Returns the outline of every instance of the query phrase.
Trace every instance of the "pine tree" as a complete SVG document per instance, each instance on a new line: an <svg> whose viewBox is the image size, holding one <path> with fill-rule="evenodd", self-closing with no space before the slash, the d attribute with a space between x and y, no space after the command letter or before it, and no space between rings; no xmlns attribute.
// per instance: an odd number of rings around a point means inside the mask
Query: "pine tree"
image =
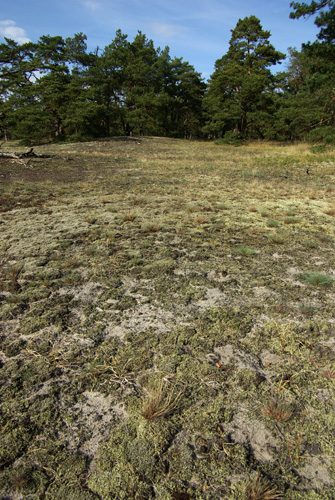
<svg viewBox="0 0 335 500"><path fill-rule="evenodd" d="M132 135L133 133L146 134L150 134L157 128L156 113L156 94L159 87L158 74L158 54L155 48L152 40L147 39L147 37L139 31L134 40L128 47L127 61L127 65L125 69L125 77L122 90L123 100L125 107L125 111L123 123L124 131L126 135Z"/></svg>
<svg viewBox="0 0 335 500"><path fill-rule="evenodd" d="M61 37L42 36L36 44L31 43L20 45L11 40L6 40L6 44L0 44L1 107L2 121L3 134L10 134L14 138L20 138L27 142L58 138L64 138L67 132L65 128L70 124L71 108L75 101L79 102L86 87L82 80L83 70L90 58L86 51L86 37L81 33L65 40ZM78 111L80 107L74 108Z"/></svg>
<svg viewBox="0 0 335 500"><path fill-rule="evenodd" d="M294 9L289 16L295 18L317 15L315 19L315 23L320 29L316 41L303 44L300 54L297 55L299 62L304 64L305 70L304 87L303 89L305 101L305 106L301 109L301 113L305 118L309 116L309 123L305 130L309 132L308 139L321 140L328 142L335 142L335 49L334 45L335 37L335 0L314 0L309 4L297 2L292 2L290 6ZM298 95L301 99L301 90ZM310 113L313 109L314 113Z"/></svg>
<svg viewBox="0 0 335 500"><path fill-rule="evenodd" d="M168 103L165 120L168 125L167 131L168 135L175 137L193 138L199 136L201 125L202 101L206 87L199 73L195 71L194 67L187 62L182 60L182 58L174 58L169 63L169 72L165 81L164 90Z"/></svg>
<svg viewBox="0 0 335 500"><path fill-rule="evenodd" d="M127 35L118 30L112 43L105 47L99 55L99 47L93 56L93 60L87 72L87 83L88 89L87 101L90 105L92 111L95 115L95 119L96 131L98 135L103 136L119 135L124 132L122 126L123 114L123 88L125 77L125 72L127 65L129 44Z"/></svg>
<svg viewBox="0 0 335 500"><path fill-rule="evenodd" d="M290 18L297 19L301 17L306 17L318 14L314 22L320 29L318 36L319 39L331 44L335 39L335 0L312 0L310 4L298 2L291 2L290 6L294 9L290 14Z"/></svg>
<svg viewBox="0 0 335 500"><path fill-rule="evenodd" d="M207 109L208 121L204 130L208 133L221 137L228 131L233 131L243 137L262 136L262 131L275 86L275 79L268 68L284 59L285 55L277 51L269 42L270 32L263 29L258 18L251 16L239 20L232 33L228 53L215 62L215 70L210 80L207 100Z"/></svg>
<svg viewBox="0 0 335 500"><path fill-rule="evenodd" d="M15 117L15 112L21 108L22 102L22 96L29 96L32 90L34 81L34 74L38 68L38 64L35 58L36 45L30 42L20 45L12 39L5 38L5 43L0 44L0 132L6 140L15 135L15 124L20 122Z"/></svg>

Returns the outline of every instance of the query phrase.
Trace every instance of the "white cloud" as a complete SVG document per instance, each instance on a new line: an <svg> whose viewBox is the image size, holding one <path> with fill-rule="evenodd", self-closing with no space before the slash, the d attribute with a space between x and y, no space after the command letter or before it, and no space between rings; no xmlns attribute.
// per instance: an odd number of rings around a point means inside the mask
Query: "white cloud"
<svg viewBox="0 0 335 500"><path fill-rule="evenodd" d="M31 41L26 35L26 33L24 29L17 26L16 27L16 22L12 20L3 20L5 21L0 21L0 36L8 38L14 40L19 43L26 43Z"/></svg>
<svg viewBox="0 0 335 500"><path fill-rule="evenodd" d="M166 38L171 38L175 36L180 35L186 32L187 28L183 26L172 24L156 23L152 23L152 28L155 35L160 36Z"/></svg>
<svg viewBox="0 0 335 500"><path fill-rule="evenodd" d="M83 5L89 9L93 10L97 10L101 9L101 4L99 2L92 0L85 0Z"/></svg>

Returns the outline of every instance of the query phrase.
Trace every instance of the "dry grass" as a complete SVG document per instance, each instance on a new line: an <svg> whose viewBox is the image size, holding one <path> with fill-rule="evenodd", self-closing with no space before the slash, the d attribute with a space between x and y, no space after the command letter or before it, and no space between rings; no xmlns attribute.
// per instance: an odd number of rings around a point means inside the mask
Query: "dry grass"
<svg viewBox="0 0 335 500"><path fill-rule="evenodd" d="M149 222L142 226L142 231L145 233L156 233L160 231L162 227L160 223L156 222L151 223Z"/></svg>
<svg viewBox="0 0 335 500"><path fill-rule="evenodd" d="M322 374L324 377L330 380L335 380L335 368L329 367L329 368L325 370Z"/></svg>
<svg viewBox="0 0 335 500"><path fill-rule="evenodd" d="M176 410L181 399L183 394L183 392L176 393L175 386L168 390L165 382L161 380L157 384L157 385L149 389L148 393L145 397L143 402L142 415L146 420L152 420L157 418L166 416Z"/></svg>
<svg viewBox="0 0 335 500"><path fill-rule="evenodd" d="M125 214L123 217L123 221L126 222L131 222L135 221L136 217L136 214L130 213L129 214Z"/></svg>
<svg viewBox="0 0 335 500"><path fill-rule="evenodd" d="M247 488L245 500L278 500L283 498L276 488L272 487L270 482L266 479L262 478L260 474L258 473L254 481L250 483Z"/></svg>
<svg viewBox="0 0 335 500"><path fill-rule="evenodd" d="M263 415L273 420L278 423L288 421L292 417L293 413L293 409L291 405L274 399L262 408Z"/></svg>

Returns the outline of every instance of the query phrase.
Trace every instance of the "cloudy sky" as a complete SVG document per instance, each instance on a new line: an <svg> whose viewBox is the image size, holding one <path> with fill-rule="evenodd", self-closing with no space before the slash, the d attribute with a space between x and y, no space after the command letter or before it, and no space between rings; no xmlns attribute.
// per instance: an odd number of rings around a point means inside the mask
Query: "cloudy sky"
<svg viewBox="0 0 335 500"><path fill-rule="evenodd" d="M132 41L138 30L154 41L155 48L170 46L170 55L180 57L187 61L206 77L213 73L215 61L227 51L231 34L230 30L234 28L239 18L254 15L259 18L264 29L271 31L271 42L277 50L287 53L287 47L300 47L303 42L315 40L317 30L312 19L289 20L290 0L111 0L54 0L50 3L43 0L0 0L0 42L4 41L3 37L11 38L21 43L30 40L36 42L41 35L60 35L66 37L81 32L87 35L88 50L93 50L98 46L102 48L111 43L118 28Z"/></svg>

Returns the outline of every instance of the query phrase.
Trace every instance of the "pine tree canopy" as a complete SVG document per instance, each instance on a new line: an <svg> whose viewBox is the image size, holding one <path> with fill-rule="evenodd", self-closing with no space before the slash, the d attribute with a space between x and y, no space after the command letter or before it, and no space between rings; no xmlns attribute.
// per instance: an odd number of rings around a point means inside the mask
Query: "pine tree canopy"
<svg viewBox="0 0 335 500"><path fill-rule="evenodd" d="M157 48L140 30L131 42L121 30L116 31L114 39L106 47L88 52L86 35L79 33L69 37L42 35L36 43L19 43L7 38L0 45L0 139L20 139L27 144L44 141L67 140L82 140L121 135L159 135L184 138L222 138L235 141L250 139L335 141L334 125L335 109L335 0L314 0L310 2L291 2L291 18L315 16L315 23L320 29L317 40L304 43L300 49L288 49L289 56L286 70L275 73L275 69L287 57L271 44L271 34L254 14L239 20L231 32L228 51L215 61L213 73L207 83L191 64L180 57L171 57L169 47Z"/></svg>

